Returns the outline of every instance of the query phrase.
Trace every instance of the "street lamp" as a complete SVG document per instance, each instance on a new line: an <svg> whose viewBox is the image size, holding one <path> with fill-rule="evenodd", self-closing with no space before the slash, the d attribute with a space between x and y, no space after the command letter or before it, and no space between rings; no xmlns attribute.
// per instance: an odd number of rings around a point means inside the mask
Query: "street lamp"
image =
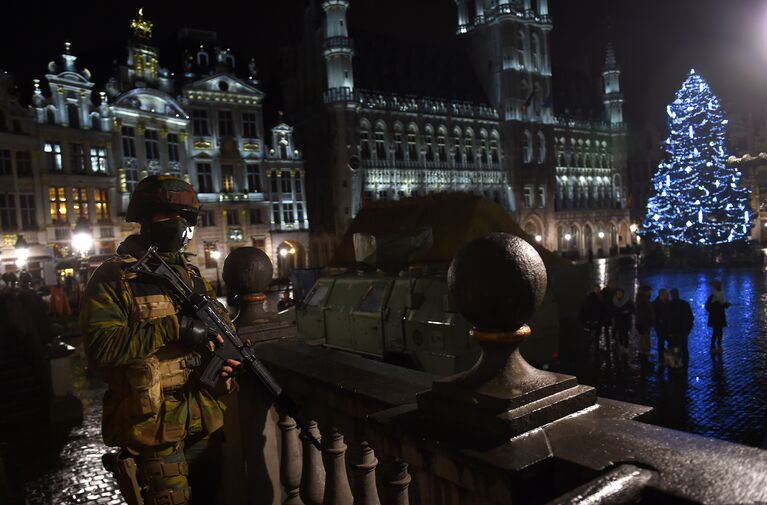
<svg viewBox="0 0 767 505"><path fill-rule="evenodd" d="M636 233L638 229L638 226L634 223L632 223L629 228L632 233Z"/></svg>
<svg viewBox="0 0 767 505"><path fill-rule="evenodd" d="M93 237L90 225L87 219L83 217L79 218L73 231L71 240L73 249L83 258L85 258L93 246Z"/></svg>
<svg viewBox="0 0 767 505"><path fill-rule="evenodd" d="M535 241L539 243L542 241L542 236L540 235L535 235Z"/></svg>
<svg viewBox="0 0 767 505"><path fill-rule="evenodd" d="M93 246L93 237L89 221L84 217L80 217L77 222L73 231L71 240L73 249L77 252L80 258L80 281L83 285L87 282L88 264L86 259Z"/></svg>
<svg viewBox="0 0 767 505"><path fill-rule="evenodd" d="M604 239L605 235L606 234L602 231L601 230L598 234L598 236L600 239Z"/></svg>
<svg viewBox="0 0 767 505"><path fill-rule="evenodd" d="M220 278L219 261L221 257L221 252L216 248L211 251L210 254L211 258L215 260L216 266L216 295L221 297Z"/></svg>
<svg viewBox="0 0 767 505"><path fill-rule="evenodd" d="M25 269L29 256L29 247L22 234L17 234L17 240L15 244L16 260L16 264L17 268L21 269Z"/></svg>

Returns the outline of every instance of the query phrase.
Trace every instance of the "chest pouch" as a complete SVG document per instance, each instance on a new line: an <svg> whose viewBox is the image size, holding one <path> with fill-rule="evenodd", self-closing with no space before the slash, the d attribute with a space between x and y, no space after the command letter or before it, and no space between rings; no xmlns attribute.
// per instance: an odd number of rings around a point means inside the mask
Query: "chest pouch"
<svg viewBox="0 0 767 505"><path fill-rule="evenodd" d="M135 414L142 417L146 417L158 414L162 405L163 397L161 377L160 362L157 357L151 355L148 359L126 366L125 375L130 390L130 394Z"/></svg>

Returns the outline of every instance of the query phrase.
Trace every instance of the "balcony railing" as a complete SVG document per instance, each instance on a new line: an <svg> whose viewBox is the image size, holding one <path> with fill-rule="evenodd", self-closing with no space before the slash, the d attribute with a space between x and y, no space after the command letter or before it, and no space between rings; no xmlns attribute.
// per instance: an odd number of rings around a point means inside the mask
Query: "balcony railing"
<svg viewBox="0 0 767 505"><path fill-rule="evenodd" d="M351 38L343 36L333 36L325 39L322 44L322 49L326 54L331 52L342 51L354 51L354 46L353 41Z"/></svg>
<svg viewBox="0 0 767 505"><path fill-rule="evenodd" d="M472 334L482 348L482 355L473 369L455 377L441 378L301 341L295 335L295 326L263 311L263 297L253 296L266 290L269 277L238 278L240 307L235 324L287 392L304 407L302 425L276 410L258 390L257 383L241 377L239 395L228 398L226 478L227 503L279 503L317 505L431 504L588 503L759 503L767 500L767 451L693 435L638 422L651 408L597 397L595 389L578 384L574 377L538 370L525 363L517 348L532 333L526 324L546 290L546 268L532 246L512 235L496 234L469 243L451 264L450 291L456 306L475 327ZM301 433L321 438L320 451ZM224 271L242 271L245 265L227 265Z"/></svg>

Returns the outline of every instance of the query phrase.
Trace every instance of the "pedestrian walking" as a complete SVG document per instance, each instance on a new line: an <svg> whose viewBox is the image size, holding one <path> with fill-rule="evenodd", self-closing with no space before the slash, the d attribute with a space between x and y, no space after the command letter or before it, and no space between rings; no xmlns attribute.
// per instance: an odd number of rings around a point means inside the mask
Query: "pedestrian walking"
<svg viewBox="0 0 767 505"><path fill-rule="evenodd" d="M604 333L606 342L606 347L609 352L612 335L613 316L614 312L613 300L616 290L615 281L610 280L601 292L600 328L600 333Z"/></svg>
<svg viewBox="0 0 767 505"><path fill-rule="evenodd" d="M597 349L599 344L601 307L601 288L599 284L595 284L590 292L587 296L581 308L580 315L582 321L588 337L588 344L590 348L591 342L596 342Z"/></svg>
<svg viewBox="0 0 767 505"><path fill-rule="evenodd" d="M670 345L679 349L682 365L687 368L689 362L689 354L688 343L689 335L692 330L694 322L694 317L689 302L680 298L678 289L672 288L670 291L671 298L668 311L669 319L669 331Z"/></svg>
<svg viewBox="0 0 767 505"><path fill-rule="evenodd" d="M652 302L653 314L653 325L655 329L657 341L657 347L659 367L664 367L664 354L668 337L668 330L669 316L668 312L669 306L669 301L668 292L664 287L658 290L658 297Z"/></svg>
<svg viewBox="0 0 767 505"><path fill-rule="evenodd" d="M710 353L722 353L722 344L723 330L727 325L725 310L731 305L727 300L722 290L721 282L717 281L712 281L711 285L713 289L706 302L705 307L708 313L708 326L712 328L712 333L710 347Z"/></svg>
<svg viewBox="0 0 767 505"><path fill-rule="evenodd" d="M635 327L639 335L639 350L640 358L644 360L649 356L651 344L650 343L650 333L653 322L653 307L650 300L651 296L651 290L650 286L642 285L637 293L635 303Z"/></svg>
<svg viewBox="0 0 767 505"><path fill-rule="evenodd" d="M625 292L622 288L618 288L615 293L613 300L613 326L616 338L619 344L622 353L628 353L628 338L631 327L631 317L635 310L634 304L631 299L625 296Z"/></svg>

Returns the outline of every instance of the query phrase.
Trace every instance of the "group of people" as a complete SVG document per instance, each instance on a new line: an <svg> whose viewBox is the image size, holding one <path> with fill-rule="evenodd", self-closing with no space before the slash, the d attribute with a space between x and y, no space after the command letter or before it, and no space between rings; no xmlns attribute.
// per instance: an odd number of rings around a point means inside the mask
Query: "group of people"
<svg viewBox="0 0 767 505"><path fill-rule="evenodd" d="M659 288L656 298L652 301L652 288L646 285L640 287L633 302L626 294L624 289L617 287L614 281L609 281L605 287L595 284L581 308L581 316L590 339L598 344L603 335L607 340L608 351L613 341L617 344L619 351L624 354L628 353L629 337L633 326L637 333L640 358L648 361L651 348L650 330L655 329L659 367L687 367L689 363L689 352L688 339L693 327L694 316L689 303L680 297L678 289ZM708 313L708 326L712 328L710 353L721 354L723 329L726 325L725 309L729 306L719 281L713 281L711 293L706 302L705 307Z"/></svg>

